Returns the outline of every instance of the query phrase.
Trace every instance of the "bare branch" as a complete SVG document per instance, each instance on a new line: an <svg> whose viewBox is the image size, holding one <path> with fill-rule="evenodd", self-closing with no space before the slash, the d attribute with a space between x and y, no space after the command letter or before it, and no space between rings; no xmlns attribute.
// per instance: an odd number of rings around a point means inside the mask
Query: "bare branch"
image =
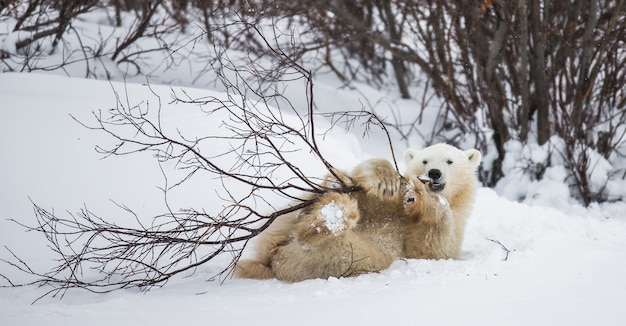
<svg viewBox="0 0 626 326"><path fill-rule="evenodd" d="M125 84L122 95L112 86L117 106L108 110L94 111L90 122L73 119L90 130L106 134L116 144L109 147L99 146L95 149L106 156L121 156L149 152L157 160L164 178L163 195L166 212L152 217L139 216L124 204L115 203L124 214L132 216L131 225L120 225L84 207L77 212L60 216L33 203L36 220L35 226L20 224L28 230L43 234L58 263L48 272L39 272L30 268L27 263L16 256L5 262L18 270L37 277L31 284L52 287L45 295L62 297L70 289L77 288L99 293L134 287L145 290L162 285L175 276L194 272L196 268L223 254L230 255L232 259L218 275L229 275L246 244L279 217L296 212L316 202L320 195L328 191L347 192L360 191L347 180L343 180L331 163L322 153L317 138L318 134L314 106L313 81L311 72L295 61L276 43L271 43L254 25L244 25L253 30L270 51L273 64L267 67L255 64L250 57L237 64L227 56L220 57L212 66L227 91L221 95L194 98L185 91L172 90L170 106L177 104L195 108L209 121L219 121L219 129L193 135L180 126L174 126L165 116L168 111L158 93L147 83L153 97L134 103ZM206 183L222 186L216 196L221 201L211 209L177 208L169 200L169 193L184 186L188 181L206 179ZM321 176L312 176L294 161L295 154L304 154L319 164L340 183L340 187L329 189ZM306 108L296 108L289 99L278 91L278 83L301 82L305 85ZM387 133L384 123L372 113L363 111L357 114L344 113L343 120L361 120L365 131L377 126ZM293 203L278 209L270 198L288 198ZM227 144L222 151L214 152L207 149L220 142ZM18 286L5 277L11 286Z"/></svg>

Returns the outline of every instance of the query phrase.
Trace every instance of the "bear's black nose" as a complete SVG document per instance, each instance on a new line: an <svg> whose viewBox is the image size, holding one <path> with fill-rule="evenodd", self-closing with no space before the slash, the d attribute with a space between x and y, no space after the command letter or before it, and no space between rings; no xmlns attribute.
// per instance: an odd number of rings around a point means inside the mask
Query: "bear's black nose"
<svg viewBox="0 0 626 326"><path fill-rule="evenodd" d="M432 179L436 181L437 180L441 178L442 174L440 170L438 169L432 169L428 171L428 176Z"/></svg>

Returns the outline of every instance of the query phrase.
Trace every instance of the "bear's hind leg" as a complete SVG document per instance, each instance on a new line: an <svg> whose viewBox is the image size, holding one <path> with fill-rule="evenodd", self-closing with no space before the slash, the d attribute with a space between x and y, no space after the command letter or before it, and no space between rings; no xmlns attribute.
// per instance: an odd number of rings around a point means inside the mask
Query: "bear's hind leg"
<svg viewBox="0 0 626 326"><path fill-rule="evenodd" d="M256 255L251 259L243 259L238 261L235 267L234 276L239 278L262 279L270 279L275 277L270 265L272 258L275 254L276 248L282 246L291 241L291 235L295 226L297 216L297 212L293 212L280 217L276 220L264 231L255 239Z"/></svg>
<svg viewBox="0 0 626 326"><path fill-rule="evenodd" d="M295 282L313 278L321 278L353 276L369 272L376 272L386 268L391 264L391 258L383 254L374 243L354 230L359 218L358 202L348 194L328 193L308 209L304 210L297 223L293 241L287 245L277 248L276 254L273 258L271 266L276 278L287 281Z"/></svg>
<svg viewBox="0 0 626 326"><path fill-rule="evenodd" d="M238 262L235 268L235 276L239 278L258 279L271 279L275 278L274 273L270 267L256 260L243 260Z"/></svg>

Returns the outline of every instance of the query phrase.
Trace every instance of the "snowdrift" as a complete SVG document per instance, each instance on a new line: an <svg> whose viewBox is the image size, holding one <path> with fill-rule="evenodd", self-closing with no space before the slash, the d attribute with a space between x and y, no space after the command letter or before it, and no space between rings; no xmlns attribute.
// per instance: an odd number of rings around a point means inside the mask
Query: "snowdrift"
<svg viewBox="0 0 626 326"><path fill-rule="evenodd" d="M409 260L396 262L385 272L346 279L312 280L295 284L267 281L227 279L222 282L208 279L222 268L228 257L220 258L184 277L176 278L163 287L144 293L128 289L101 295L78 291L69 291L62 300L47 298L30 305L45 289L30 287L0 288L0 325L103 325L197 323L212 325L311 325L330 324L391 325L423 324L428 325L556 325L625 325L626 319L622 306L626 299L626 203L596 204L586 209L569 201L536 201L531 205L507 200L489 189L481 189L467 228L462 260L456 261ZM140 214L153 214L162 209L162 174L156 160L147 154L102 159L93 146L110 144L112 140L80 125L69 116L88 120L93 110L106 110L116 105L112 89L127 89L130 98L139 99L149 93L145 85L116 83L45 75L8 73L0 75L1 120L0 129L0 242L37 269L47 269L53 258L40 234L26 233L9 218L29 225L33 220L32 201L59 214L86 206L103 216L120 219L118 203L123 203ZM371 155L388 155L388 150L372 146L369 139L347 132L326 137L321 145L326 156L345 170ZM182 196L189 205L220 205L218 200L207 195L206 189L192 189ZM33 281L7 264L0 264L0 273L19 281ZM562 194L564 185L555 182L542 184L544 193ZM165 99L171 91L170 87L152 85L153 90ZM175 123L186 124L190 117L183 114L168 116ZM0 257L8 260L11 254L3 247ZM202 95L202 90L189 90Z"/></svg>

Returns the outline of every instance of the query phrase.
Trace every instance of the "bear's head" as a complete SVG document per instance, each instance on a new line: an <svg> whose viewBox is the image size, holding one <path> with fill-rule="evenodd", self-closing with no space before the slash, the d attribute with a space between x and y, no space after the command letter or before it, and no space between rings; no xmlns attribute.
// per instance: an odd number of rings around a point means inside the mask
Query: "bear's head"
<svg viewBox="0 0 626 326"><path fill-rule="evenodd" d="M429 184L431 191L439 193L445 197L450 199L460 192L477 187L476 171L481 161L481 154L477 149L472 149L464 151L447 144L440 143L421 150L407 149L404 153L404 158L406 166L405 176L427 177L433 180Z"/></svg>

